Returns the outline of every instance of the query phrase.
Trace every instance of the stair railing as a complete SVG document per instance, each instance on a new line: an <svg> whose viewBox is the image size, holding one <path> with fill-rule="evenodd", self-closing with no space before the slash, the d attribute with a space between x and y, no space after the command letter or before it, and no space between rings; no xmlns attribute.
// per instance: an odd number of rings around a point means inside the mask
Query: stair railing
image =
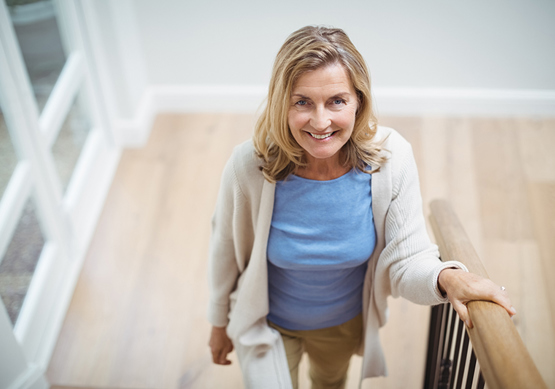
<svg viewBox="0 0 555 389"><path fill-rule="evenodd" d="M504 308L492 302L484 301L471 301L467 306L473 325L472 329L467 328L459 318L449 303L433 307L431 316L424 389L435 388L443 389L474 388L482 389L487 383L488 389L547 388L547 387L527 350L510 317ZM456 260L465 264L470 271L483 277L489 278L484 267L451 206L444 200L435 200L430 204L431 212L430 220L443 261Z"/></svg>

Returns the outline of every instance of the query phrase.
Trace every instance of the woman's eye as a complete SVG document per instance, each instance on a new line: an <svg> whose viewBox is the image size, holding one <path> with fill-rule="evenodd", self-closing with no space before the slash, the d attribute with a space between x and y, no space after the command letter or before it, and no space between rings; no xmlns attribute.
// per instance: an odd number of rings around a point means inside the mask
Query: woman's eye
<svg viewBox="0 0 555 389"><path fill-rule="evenodd" d="M296 105L303 106L307 104L308 103L304 100L300 100L296 102Z"/></svg>
<svg viewBox="0 0 555 389"><path fill-rule="evenodd" d="M345 102L345 100L341 99L337 99L333 101L333 104L338 105L344 104Z"/></svg>

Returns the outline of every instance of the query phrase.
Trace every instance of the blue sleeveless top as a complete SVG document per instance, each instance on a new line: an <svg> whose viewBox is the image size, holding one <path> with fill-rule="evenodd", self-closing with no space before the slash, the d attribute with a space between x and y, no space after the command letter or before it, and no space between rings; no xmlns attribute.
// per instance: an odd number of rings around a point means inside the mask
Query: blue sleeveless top
<svg viewBox="0 0 555 389"><path fill-rule="evenodd" d="M311 180L291 175L284 181L276 182L274 207L267 250L270 309L268 319L279 326L292 330L307 330L325 328L341 324L357 316L362 310L362 291L367 262L375 248L376 238L371 204L371 175L354 169L337 179L326 181Z"/></svg>

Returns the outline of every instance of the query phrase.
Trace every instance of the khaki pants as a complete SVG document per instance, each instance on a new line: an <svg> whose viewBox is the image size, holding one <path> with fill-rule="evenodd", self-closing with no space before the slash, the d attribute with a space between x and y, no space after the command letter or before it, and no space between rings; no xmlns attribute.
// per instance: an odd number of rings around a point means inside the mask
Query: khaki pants
<svg viewBox="0 0 555 389"><path fill-rule="evenodd" d="M362 335L362 313L358 316L338 326L314 330L288 330L269 322L270 326L280 332L285 348L289 368L294 389L298 389L298 368L303 352L307 352L310 363L310 375L312 382L312 389L341 389L345 387L348 368L351 357L358 349Z"/></svg>

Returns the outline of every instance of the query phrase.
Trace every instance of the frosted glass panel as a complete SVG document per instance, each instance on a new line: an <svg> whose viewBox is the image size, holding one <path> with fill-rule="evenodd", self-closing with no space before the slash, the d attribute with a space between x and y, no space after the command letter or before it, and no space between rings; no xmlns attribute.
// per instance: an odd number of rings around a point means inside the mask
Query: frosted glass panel
<svg viewBox="0 0 555 389"><path fill-rule="evenodd" d="M24 0L7 0L6 3L9 8L12 21L38 105L41 112L47 100L65 63L66 58L59 30L54 6L51 0L34 1Z"/></svg>
<svg viewBox="0 0 555 389"><path fill-rule="evenodd" d="M11 176L17 164L18 160L6 125L1 107L0 108L0 202Z"/></svg>
<svg viewBox="0 0 555 389"><path fill-rule="evenodd" d="M78 97L73 104L65 121L52 148L52 152L55 164L65 191L71 179L75 167L90 129L90 122L83 106Z"/></svg>
<svg viewBox="0 0 555 389"><path fill-rule="evenodd" d="M33 201L29 199L26 205L14 234L0 265L0 295L7 310L13 325L17 322L19 315L44 244L44 238L38 222Z"/></svg>

